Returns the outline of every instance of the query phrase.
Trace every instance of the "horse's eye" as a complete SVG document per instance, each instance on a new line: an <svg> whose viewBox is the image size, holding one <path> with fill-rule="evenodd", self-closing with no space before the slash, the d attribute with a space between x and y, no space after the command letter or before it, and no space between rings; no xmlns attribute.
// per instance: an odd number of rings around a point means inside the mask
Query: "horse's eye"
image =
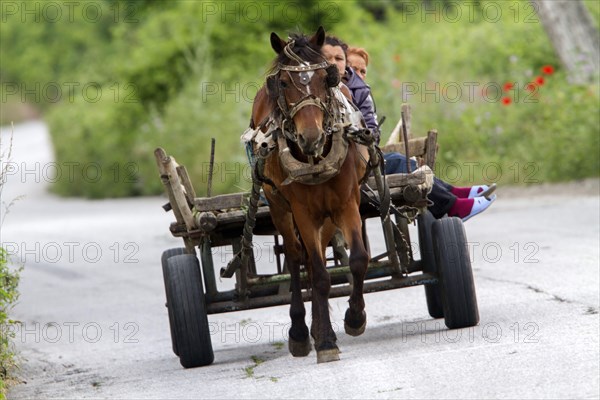
<svg viewBox="0 0 600 400"><path fill-rule="evenodd" d="M282 88L286 88L288 86L286 82L282 81L280 81L280 84Z"/></svg>

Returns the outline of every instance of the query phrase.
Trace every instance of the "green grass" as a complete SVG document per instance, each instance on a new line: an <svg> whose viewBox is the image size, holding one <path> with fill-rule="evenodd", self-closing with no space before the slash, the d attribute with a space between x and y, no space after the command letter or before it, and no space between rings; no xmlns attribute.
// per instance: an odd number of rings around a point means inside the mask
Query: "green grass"
<svg viewBox="0 0 600 400"><path fill-rule="evenodd" d="M244 371L246 375L246 378L254 378L255 376L255 368L262 364L265 360L257 356L253 355L251 358L253 364L248 366L244 368Z"/></svg>
<svg viewBox="0 0 600 400"><path fill-rule="evenodd" d="M276 341L278 342L273 342L272 345L276 350L280 350L284 347L285 343L284 342Z"/></svg>

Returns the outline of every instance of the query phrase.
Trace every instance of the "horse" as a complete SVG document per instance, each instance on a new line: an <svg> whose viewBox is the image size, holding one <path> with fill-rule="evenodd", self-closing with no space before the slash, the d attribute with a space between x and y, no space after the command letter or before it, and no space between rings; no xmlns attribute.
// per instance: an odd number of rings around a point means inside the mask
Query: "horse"
<svg viewBox="0 0 600 400"><path fill-rule="evenodd" d="M340 82L339 74L335 66L328 63L319 53L326 37L323 27L319 27L316 33L310 37L298 34L285 41L272 31L269 42L277 55L264 85L258 91L253 103L250 127L265 134L269 125L279 127L272 133L277 144L271 152L264 156L264 182L262 187L269 204L272 221L283 239L285 258L291 278L290 328L288 345L290 353L296 357L307 356L311 350L311 342L305 320L306 313L301 292L300 266L305 263L312 296L312 321L310 330L319 363L340 360L336 334L332 329L328 300L332 282L326 268L325 249L339 228L350 251L349 265L353 279L353 286L344 320L345 332L356 337L365 331L366 317L363 293L364 281L369 259L361 233L362 221L359 210L360 198L360 182L367 172L368 148L344 138L339 120L339 111L333 91L337 88L349 99L351 94ZM253 151L258 155L261 147L253 141Z"/></svg>

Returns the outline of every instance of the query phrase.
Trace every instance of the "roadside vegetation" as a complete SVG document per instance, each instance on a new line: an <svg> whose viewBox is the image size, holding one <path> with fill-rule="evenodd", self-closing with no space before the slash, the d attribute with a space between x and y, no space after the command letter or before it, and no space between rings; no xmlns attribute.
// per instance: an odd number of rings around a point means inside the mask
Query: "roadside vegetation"
<svg viewBox="0 0 600 400"><path fill-rule="evenodd" d="M211 137L217 138L213 194L249 190L250 171L239 137L248 125L253 96L264 81L265 73L274 55L268 42L271 30L283 36L291 31L313 32L319 24L352 45L366 48L371 56L368 76L380 117L385 114L384 141L400 116L402 102L412 104L413 135L424 135L431 127L439 130L440 151L435 174L456 184L492 182L517 185L572 180L599 175L599 81L581 86L569 85L554 50L527 0L460 2L433 0L424 3L400 0L370 1L250 3L254 5L197 2L103 1L103 14L92 22L76 9L72 19L57 22L10 19L0 27L2 39L12 46L3 46L1 79L7 90L7 103L36 102L50 126L58 165L63 167L52 188L57 194L93 198L150 195L162 192L152 151L160 145L187 167L199 195L205 194ZM598 1L585 1L597 22L600 13ZM21 88L35 88L38 83L41 95L23 94Z"/></svg>
<svg viewBox="0 0 600 400"><path fill-rule="evenodd" d="M0 247L0 399L4 399L9 386L15 382L14 377L14 372L17 367L16 354L13 342L14 336L13 330L10 328L15 322L10 319L9 312L18 299L18 294L19 272L8 267L8 256L4 248Z"/></svg>
<svg viewBox="0 0 600 400"><path fill-rule="evenodd" d="M19 296L18 287L21 268L16 269L10 265L9 255L0 242L0 400L3 400L10 385L15 383L14 372L18 367L15 348L13 342L15 335L12 328L16 322L11 319L9 314L12 308L16 303ZM2 199L2 190L6 176L6 163L10 160L11 144L6 145L0 138L0 199ZM10 205L0 201L0 228Z"/></svg>

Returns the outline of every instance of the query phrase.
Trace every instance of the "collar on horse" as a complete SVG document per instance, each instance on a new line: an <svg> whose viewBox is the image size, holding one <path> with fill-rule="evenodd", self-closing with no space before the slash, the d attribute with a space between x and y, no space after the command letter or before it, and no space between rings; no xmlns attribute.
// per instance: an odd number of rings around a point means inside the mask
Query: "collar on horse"
<svg viewBox="0 0 600 400"><path fill-rule="evenodd" d="M324 183L338 174L347 154L348 148L348 141L343 137L341 128L333 133L332 138L332 145L330 150L326 157L317 164L311 163L305 163L296 159L292 154L286 140L282 135L278 135L277 141L279 149L279 156L282 168L289 175L281 185L286 185L295 182L311 185L315 185Z"/></svg>

